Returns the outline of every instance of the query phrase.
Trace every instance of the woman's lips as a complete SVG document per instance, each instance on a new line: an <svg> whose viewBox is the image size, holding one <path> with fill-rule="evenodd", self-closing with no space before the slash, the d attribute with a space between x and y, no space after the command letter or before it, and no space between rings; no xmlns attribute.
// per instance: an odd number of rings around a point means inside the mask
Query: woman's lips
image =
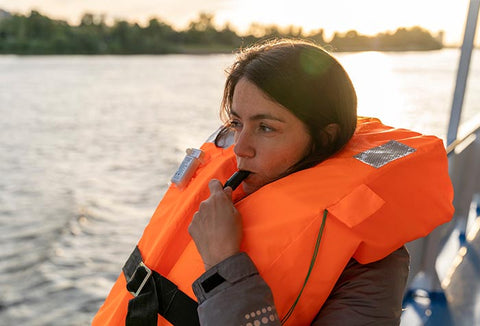
<svg viewBox="0 0 480 326"><path fill-rule="evenodd" d="M258 177L254 172L250 172L250 174L242 181L246 184L250 185L254 185Z"/></svg>
<svg viewBox="0 0 480 326"><path fill-rule="evenodd" d="M254 176L254 172L251 171L246 169L239 169L239 171L243 171L248 172L248 174L245 178L244 181L245 181L252 177L253 174Z"/></svg>

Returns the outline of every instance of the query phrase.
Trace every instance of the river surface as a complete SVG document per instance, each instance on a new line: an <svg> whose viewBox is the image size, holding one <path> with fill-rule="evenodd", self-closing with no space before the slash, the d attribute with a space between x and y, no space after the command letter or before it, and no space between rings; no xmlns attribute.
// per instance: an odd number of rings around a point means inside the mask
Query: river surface
<svg viewBox="0 0 480 326"><path fill-rule="evenodd" d="M88 325L106 296L166 189L170 178L184 155L186 147L198 147L219 125L218 113L225 75L224 71L233 61L233 55L190 56L186 55L161 56L0 56L0 325ZM382 53L370 52L336 54L351 76L359 94L359 115L376 116L387 124L445 137L459 57L459 50L449 49L431 52ZM480 53L474 52L464 110L465 122L480 112Z"/></svg>

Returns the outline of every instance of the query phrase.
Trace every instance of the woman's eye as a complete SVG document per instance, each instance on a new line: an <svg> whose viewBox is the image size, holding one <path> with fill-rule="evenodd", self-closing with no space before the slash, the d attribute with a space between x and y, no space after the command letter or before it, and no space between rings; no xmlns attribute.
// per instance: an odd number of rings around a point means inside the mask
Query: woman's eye
<svg viewBox="0 0 480 326"><path fill-rule="evenodd" d="M242 125L240 121L236 120L231 120L229 123L229 127L235 130L237 130L241 129Z"/></svg>
<svg viewBox="0 0 480 326"><path fill-rule="evenodd" d="M259 129L260 131L265 132L271 132L275 131L275 129L264 124L260 124Z"/></svg>

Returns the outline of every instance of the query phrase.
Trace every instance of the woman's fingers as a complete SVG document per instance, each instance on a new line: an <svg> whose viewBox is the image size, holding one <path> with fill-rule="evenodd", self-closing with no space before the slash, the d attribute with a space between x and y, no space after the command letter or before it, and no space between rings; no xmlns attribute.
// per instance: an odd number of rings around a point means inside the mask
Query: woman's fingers
<svg viewBox="0 0 480 326"><path fill-rule="evenodd" d="M241 219L231 200L231 196L232 192L231 188L224 189L219 180L211 180L209 183L210 194L209 198L201 203L198 210L193 216L192 222L189 227L189 231L206 266L210 267L238 252L240 245L242 233Z"/></svg>

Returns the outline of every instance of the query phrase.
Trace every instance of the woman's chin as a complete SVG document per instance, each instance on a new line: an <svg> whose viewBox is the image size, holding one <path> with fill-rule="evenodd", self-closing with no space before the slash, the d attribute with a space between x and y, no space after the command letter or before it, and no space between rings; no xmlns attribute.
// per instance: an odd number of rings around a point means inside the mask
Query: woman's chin
<svg viewBox="0 0 480 326"><path fill-rule="evenodd" d="M261 178L258 174L252 173L242 182L243 191L248 195L256 191L271 181L266 181L269 180L265 178Z"/></svg>

